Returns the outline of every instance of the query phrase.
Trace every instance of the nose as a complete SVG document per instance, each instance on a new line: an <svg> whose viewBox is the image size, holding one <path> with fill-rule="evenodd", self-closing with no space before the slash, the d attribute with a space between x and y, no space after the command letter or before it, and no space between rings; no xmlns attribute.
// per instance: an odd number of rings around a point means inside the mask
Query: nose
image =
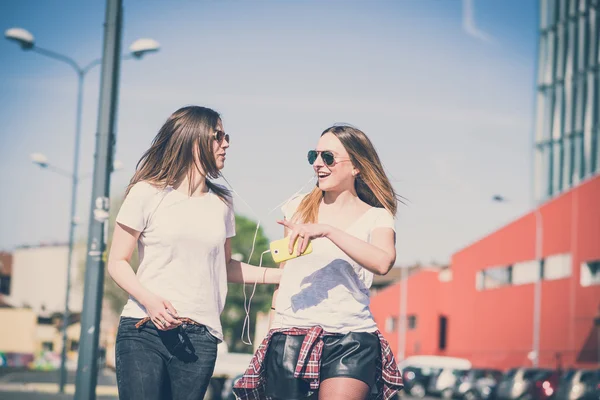
<svg viewBox="0 0 600 400"><path fill-rule="evenodd" d="M221 143L221 148L226 149L230 146L230 144L228 140L224 138L223 139Z"/></svg>
<svg viewBox="0 0 600 400"><path fill-rule="evenodd" d="M317 158L316 157L314 164L313 162L313 166L316 170L317 167L322 167L325 165L321 156L321 153L318 153Z"/></svg>

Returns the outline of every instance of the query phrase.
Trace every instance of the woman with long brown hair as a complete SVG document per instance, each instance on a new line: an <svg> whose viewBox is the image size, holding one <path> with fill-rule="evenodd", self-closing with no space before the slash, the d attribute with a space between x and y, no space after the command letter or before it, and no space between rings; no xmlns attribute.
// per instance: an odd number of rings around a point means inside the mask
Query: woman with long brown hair
<svg viewBox="0 0 600 400"><path fill-rule="evenodd" d="M246 373L235 385L235 392L239 399L282 399L291 400L309 398L332 400L390 399L402 386L402 379L388 344L378 330L369 308L369 290L374 274L385 275L394 264L396 256L394 219L398 198L369 139L362 131L348 125L335 125L322 133L316 149L308 152L308 159L318 178L318 184L311 193L291 201L283 209L285 219L278 222L285 227L284 235L290 237L289 253L296 251L300 256L312 242L312 252L287 261L278 291L274 297L271 329L259 347Z"/></svg>
<svg viewBox="0 0 600 400"><path fill-rule="evenodd" d="M229 191L209 180L220 177L231 138L224 131L220 115L209 108L190 106L179 109L168 118L139 162L126 192L126 196L117 216L108 263L108 271L115 282L129 294L129 299L123 310L116 340L116 363L119 399L203 399L213 372L217 354L217 344L223 340L220 318L227 291L227 282L279 283L281 270L254 267L231 259L231 239L235 234L235 219ZM136 274L131 267L130 260L137 243L140 262Z"/></svg>

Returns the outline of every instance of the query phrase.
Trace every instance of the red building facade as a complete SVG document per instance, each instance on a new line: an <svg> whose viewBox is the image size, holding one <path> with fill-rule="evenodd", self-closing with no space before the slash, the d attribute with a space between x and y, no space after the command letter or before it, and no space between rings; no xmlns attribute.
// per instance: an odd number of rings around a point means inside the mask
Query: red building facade
<svg viewBox="0 0 600 400"><path fill-rule="evenodd" d="M400 283L390 286L373 297L371 308L378 324L397 355L399 343L405 343L405 357L420 354L434 354L468 358L476 366L487 366L505 369L510 367L531 365L534 331L534 290L536 280L541 279L539 365L549 367L589 366L599 364L600 331L593 321L600 311L600 177L596 177L542 205L539 209L516 220L488 236L455 253L452 258L450 270L451 278L441 278L439 270L424 271L408 278L407 325L405 341L397 323L400 307ZM540 218L542 263L536 262L536 218Z"/></svg>

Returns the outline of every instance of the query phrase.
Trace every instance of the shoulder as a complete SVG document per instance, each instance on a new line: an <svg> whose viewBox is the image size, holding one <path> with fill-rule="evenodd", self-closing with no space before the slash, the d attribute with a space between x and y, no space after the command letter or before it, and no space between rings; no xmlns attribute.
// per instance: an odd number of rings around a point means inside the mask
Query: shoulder
<svg viewBox="0 0 600 400"><path fill-rule="evenodd" d="M374 228L379 228L379 227L395 229L395 219L394 215L384 208L380 207L373 207L370 211L370 216L369 220Z"/></svg>
<svg viewBox="0 0 600 400"><path fill-rule="evenodd" d="M215 200L218 200L218 204L220 204L230 209L234 209L233 197L230 190L226 186L212 182L210 182L210 190L214 196Z"/></svg>
<svg viewBox="0 0 600 400"><path fill-rule="evenodd" d="M133 185L130 189L126 197L134 197L140 199L145 198L149 198L154 196L157 194L162 192L162 189L161 189L146 181L140 181Z"/></svg>

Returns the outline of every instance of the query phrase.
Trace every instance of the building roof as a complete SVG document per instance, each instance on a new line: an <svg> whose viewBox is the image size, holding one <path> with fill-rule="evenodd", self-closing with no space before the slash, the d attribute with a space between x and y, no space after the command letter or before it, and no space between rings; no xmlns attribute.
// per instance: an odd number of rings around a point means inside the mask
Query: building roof
<svg viewBox="0 0 600 400"><path fill-rule="evenodd" d="M425 265L417 264L409 266L395 266L385 275L376 275L374 276L372 285L375 287L384 287L399 281L401 280L403 273L405 274L408 269L408 276L411 276L420 271L425 270L442 270L448 267L444 265Z"/></svg>

